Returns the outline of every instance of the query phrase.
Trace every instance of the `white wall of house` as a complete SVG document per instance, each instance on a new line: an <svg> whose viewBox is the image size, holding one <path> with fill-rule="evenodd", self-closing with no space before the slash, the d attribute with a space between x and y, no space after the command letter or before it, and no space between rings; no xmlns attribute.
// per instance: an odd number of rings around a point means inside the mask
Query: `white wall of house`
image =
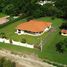
<svg viewBox="0 0 67 67"><path fill-rule="evenodd" d="M14 33L17 33L19 35L24 34L36 36L40 35L40 33L31 34L23 31L22 29L20 33L18 33L19 31L18 30Z"/></svg>
<svg viewBox="0 0 67 67"><path fill-rule="evenodd" d="M22 29L21 32L21 34L24 34L25 33Z"/></svg>
<svg viewBox="0 0 67 67"><path fill-rule="evenodd" d="M67 36L67 34L61 33L62 36Z"/></svg>
<svg viewBox="0 0 67 67"><path fill-rule="evenodd" d="M18 33L18 30L16 30L16 33Z"/></svg>
<svg viewBox="0 0 67 67"><path fill-rule="evenodd" d="M32 34L25 32L22 30L21 29L20 34L18 29L16 32L18 35L25 34L36 36L38 36L44 33L45 32L49 31L51 27L51 24L49 27L45 28L43 32L42 33L38 33Z"/></svg>
<svg viewBox="0 0 67 67"><path fill-rule="evenodd" d="M16 32L18 35L25 34L25 33L22 29L19 34L19 30L18 30Z"/></svg>
<svg viewBox="0 0 67 67"><path fill-rule="evenodd" d="M46 32L50 30L51 26L47 27L45 30L44 28L44 32Z"/></svg>

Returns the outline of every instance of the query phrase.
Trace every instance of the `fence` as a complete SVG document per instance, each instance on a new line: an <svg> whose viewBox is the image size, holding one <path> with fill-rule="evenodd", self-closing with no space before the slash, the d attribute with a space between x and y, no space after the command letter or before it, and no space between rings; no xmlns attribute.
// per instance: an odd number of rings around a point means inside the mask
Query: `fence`
<svg viewBox="0 0 67 67"><path fill-rule="evenodd" d="M30 48L34 48L34 45L26 44L28 43L23 43L12 40L12 42L11 44L9 39L1 38L0 37L0 42L2 42L14 45L26 47Z"/></svg>

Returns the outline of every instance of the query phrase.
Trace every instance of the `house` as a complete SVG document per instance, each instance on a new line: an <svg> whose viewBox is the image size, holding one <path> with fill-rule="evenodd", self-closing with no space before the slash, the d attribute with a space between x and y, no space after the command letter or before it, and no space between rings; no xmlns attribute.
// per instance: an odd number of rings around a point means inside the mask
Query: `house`
<svg viewBox="0 0 67 67"><path fill-rule="evenodd" d="M67 36L67 30L63 29L61 31L61 35L66 36Z"/></svg>
<svg viewBox="0 0 67 67"><path fill-rule="evenodd" d="M53 4L54 7L56 5L54 3L56 2L50 1L45 0L47 1L42 1L42 0L36 3L39 4L43 6L43 5L47 3L52 4Z"/></svg>
<svg viewBox="0 0 67 67"><path fill-rule="evenodd" d="M51 22L47 22L34 20L30 20L30 21L23 23L17 26L16 29L17 30L16 33L21 35L22 34L32 34L39 35L44 32L48 32L46 31L50 30L52 23Z"/></svg>

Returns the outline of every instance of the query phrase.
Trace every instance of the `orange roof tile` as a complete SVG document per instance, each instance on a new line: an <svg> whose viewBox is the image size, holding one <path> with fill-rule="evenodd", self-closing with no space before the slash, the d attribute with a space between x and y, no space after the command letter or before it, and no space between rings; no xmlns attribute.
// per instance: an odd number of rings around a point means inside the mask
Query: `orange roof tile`
<svg viewBox="0 0 67 67"><path fill-rule="evenodd" d="M44 31L45 28L50 26L52 23L48 22L40 21L35 20L31 20L28 22L23 23L19 25L18 25L16 29L25 30L33 32L40 32Z"/></svg>
<svg viewBox="0 0 67 67"><path fill-rule="evenodd" d="M67 30L63 29L62 28L61 33L66 33L67 35Z"/></svg>

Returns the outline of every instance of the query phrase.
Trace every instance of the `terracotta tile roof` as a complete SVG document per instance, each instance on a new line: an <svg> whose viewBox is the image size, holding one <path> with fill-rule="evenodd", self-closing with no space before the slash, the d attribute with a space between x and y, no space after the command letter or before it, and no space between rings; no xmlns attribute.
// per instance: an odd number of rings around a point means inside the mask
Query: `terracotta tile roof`
<svg viewBox="0 0 67 67"><path fill-rule="evenodd" d="M48 22L40 21L35 20L31 20L28 22L23 23L19 25L18 25L16 29L25 30L33 32L40 32L44 31L45 28L50 26L52 23Z"/></svg>
<svg viewBox="0 0 67 67"><path fill-rule="evenodd" d="M67 34L67 30L63 29L62 28L61 33L63 33Z"/></svg>

